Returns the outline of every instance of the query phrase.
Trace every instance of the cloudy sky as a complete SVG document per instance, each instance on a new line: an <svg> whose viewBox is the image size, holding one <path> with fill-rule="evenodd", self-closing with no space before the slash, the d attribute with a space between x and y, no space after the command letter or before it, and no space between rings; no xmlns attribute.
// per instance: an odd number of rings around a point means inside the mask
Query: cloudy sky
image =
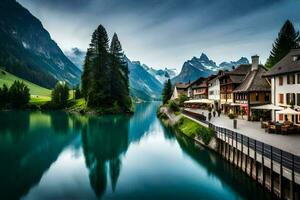
<svg viewBox="0 0 300 200"><path fill-rule="evenodd" d="M290 19L298 30L300 27L300 0L17 0L39 18L52 37L64 51L76 47L85 50L88 46L92 32L100 23L105 26L110 36L117 31L125 52L130 59L137 60L156 68L173 67L179 70L184 62L194 56L199 57L203 51L212 59L218 63L223 61L236 60L243 56L250 57L255 54L260 55L263 64L269 54L272 43L276 37L280 28L286 19Z"/></svg>

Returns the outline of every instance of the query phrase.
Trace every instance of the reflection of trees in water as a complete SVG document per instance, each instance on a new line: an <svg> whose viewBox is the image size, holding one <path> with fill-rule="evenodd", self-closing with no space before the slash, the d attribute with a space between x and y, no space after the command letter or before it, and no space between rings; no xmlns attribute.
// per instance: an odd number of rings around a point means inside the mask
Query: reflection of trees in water
<svg viewBox="0 0 300 200"><path fill-rule="evenodd" d="M69 116L64 112L49 112L49 114L51 118L51 126L55 132L56 133L66 133L68 132L70 128L69 123Z"/></svg>
<svg viewBox="0 0 300 200"><path fill-rule="evenodd" d="M29 129L30 119L30 113L26 111L12 111L14 112L9 111L7 112L0 112L0 123L1 121L0 130L0 134L6 134L6 133L11 135L13 139L17 140L25 136Z"/></svg>
<svg viewBox="0 0 300 200"><path fill-rule="evenodd" d="M120 172L122 163L121 162L121 157L127 150L129 144L128 139L128 128L129 118L122 116L105 116L107 117L90 118L88 122L88 126L83 128L82 137L82 141L83 151L85 156L86 164L89 169L90 182L93 189L98 197L102 196L106 190L108 173L110 178L113 190L115 189Z"/></svg>
<svg viewBox="0 0 300 200"><path fill-rule="evenodd" d="M210 151L199 145L190 139L182 135L176 135L177 140L182 150L190 156L200 165L205 169L209 175L218 177L221 179L221 183L228 187L232 188L241 196L245 199L271 199L269 195L264 192L262 188L257 188L257 186L249 177L229 163L224 160L218 155L214 152Z"/></svg>
<svg viewBox="0 0 300 200"><path fill-rule="evenodd" d="M0 195L0 199L18 199L27 194L30 189L39 182L44 173L58 157L65 146L75 137L75 133L67 134L57 134L50 128L48 123L43 124L41 123L37 126L30 124L30 115L35 113L25 112L19 112L11 111L13 112L0 113L1 126L0 133L4 132L8 135L4 137L0 137L0 156L1 160L0 169L0 186L1 190ZM41 114L41 116L48 117L48 114ZM18 138L18 140L11 140L11 138ZM56 117L54 112L52 117ZM22 138L19 134L23 134Z"/></svg>

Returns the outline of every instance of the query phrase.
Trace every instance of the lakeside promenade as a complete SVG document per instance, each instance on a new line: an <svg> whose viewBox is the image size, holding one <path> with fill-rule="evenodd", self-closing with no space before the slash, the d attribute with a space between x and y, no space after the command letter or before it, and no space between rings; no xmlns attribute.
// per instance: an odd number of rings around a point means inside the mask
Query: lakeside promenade
<svg viewBox="0 0 300 200"><path fill-rule="evenodd" d="M298 156L300 156L300 134L292 134L286 135L274 134L270 134L266 132L261 127L260 122L256 122L248 121L244 119L237 119L237 129L233 129L233 120L229 119L229 117L223 114L222 113L220 117L212 117L210 123L215 125L221 127L234 131L246 136L273 146ZM203 114L207 117L209 111L200 109L193 109L185 108L185 110L196 113Z"/></svg>

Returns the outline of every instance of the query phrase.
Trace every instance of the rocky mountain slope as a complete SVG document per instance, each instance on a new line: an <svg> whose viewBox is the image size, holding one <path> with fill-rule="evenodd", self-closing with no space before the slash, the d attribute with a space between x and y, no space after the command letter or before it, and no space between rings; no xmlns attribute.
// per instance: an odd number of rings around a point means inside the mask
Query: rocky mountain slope
<svg viewBox="0 0 300 200"><path fill-rule="evenodd" d="M190 60L186 61L183 65L182 69L178 76L174 77L172 80L173 83L180 82L185 82L185 83L194 81L195 80L200 77L206 77L213 74L217 73L220 70L229 70L241 64L248 64L249 62L247 58L243 57L237 61L223 62L219 65L218 65L212 60L210 60L206 54L202 53L200 57L199 58L195 57L194 57Z"/></svg>
<svg viewBox="0 0 300 200"><path fill-rule="evenodd" d="M49 33L44 28L40 21L35 17L26 9L14 0L0 0L0 7L0 67L4 68L7 71L39 85L49 88L53 87L58 80L64 80L71 84L78 84L80 79L81 72L64 54L55 42L51 38Z"/></svg>
<svg viewBox="0 0 300 200"><path fill-rule="evenodd" d="M161 94L163 85L152 75L146 70L144 68L139 61L131 61L127 58L128 67L130 72L129 76L130 82L130 89L131 95L135 98L148 101L152 100L156 100L160 99Z"/></svg>

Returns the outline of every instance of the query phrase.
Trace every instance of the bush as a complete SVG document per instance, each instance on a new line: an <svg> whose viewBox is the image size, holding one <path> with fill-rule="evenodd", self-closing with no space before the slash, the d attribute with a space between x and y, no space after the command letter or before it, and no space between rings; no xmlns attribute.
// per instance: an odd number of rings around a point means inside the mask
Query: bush
<svg viewBox="0 0 300 200"><path fill-rule="evenodd" d="M169 101L169 102L168 106L171 111L176 112L180 110L179 105L173 100Z"/></svg>
<svg viewBox="0 0 300 200"><path fill-rule="evenodd" d="M0 106L3 107L9 102L9 94L8 90L9 91L8 87L4 84L2 88L0 86Z"/></svg>
<svg viewBox="0 0 300 200"><path fill-rule="evenodd" d="M9 101L12 107L15 108L19 108L24 107L29 103L30 97L29 89L24 83L19 81L15 81L9 89L8 93L9 97Z"/></svg>
<svg viewBox="0 0 300 200"><path fill-rule="evenodd" d="M189 137L194 138L198 135L207 146L211 140L214 136L214 132L213 130L203 126L185 117L183 117L175 124L175 128L179 130L182 133L188 136Z"/></svg>
<svg viewBox="0 0 300 200"><path fill-rule="evenodd" d="M179 99L179 104L182 108L184 106L184 102L188 100L188 96L185 94L180 94Z"/></svg>
<svg viewBox="0 0 300 200"><path fill-rule="evenodd" d="M228 114L228 117L231 119L235 119L236 117L236 115L232 113Z"/></svg>
<svg viewBox="0 0 300 200"><path fill-rule="evenodd" d="M51 102L52 106L56 107L61 108L65 106L66 106L68 98L69 98L69 88L67 84L65 83L59 82L57 84L52 92L52 98Z"/></svg>

